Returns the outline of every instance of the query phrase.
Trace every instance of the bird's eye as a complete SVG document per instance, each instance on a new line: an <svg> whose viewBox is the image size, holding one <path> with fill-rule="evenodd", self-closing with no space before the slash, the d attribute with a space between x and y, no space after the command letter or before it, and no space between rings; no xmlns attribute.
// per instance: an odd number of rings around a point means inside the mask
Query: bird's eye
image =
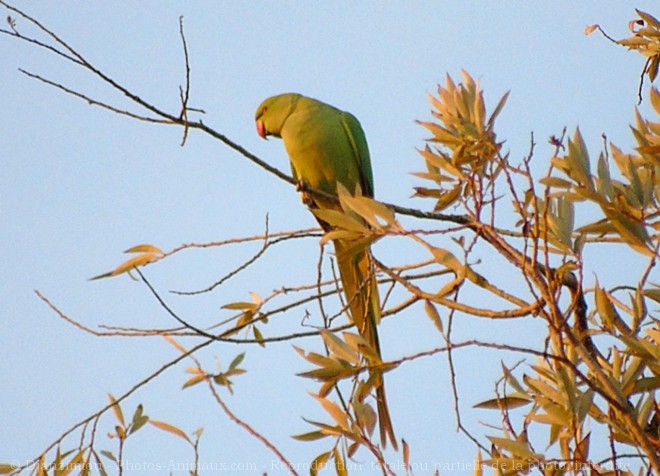
<svg viewBox="0 0 660 476"><path fill-rule="evenodd" d="M266 107L265 105L262 110L262 114L266 112L268 109L267 105Z"/></svg>

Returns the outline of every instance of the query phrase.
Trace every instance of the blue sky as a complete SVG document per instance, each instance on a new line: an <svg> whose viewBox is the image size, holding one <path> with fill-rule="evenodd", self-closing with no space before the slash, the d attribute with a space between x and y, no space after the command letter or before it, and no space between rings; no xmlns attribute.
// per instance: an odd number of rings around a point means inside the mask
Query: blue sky
<svg viewBox="0 0 660 476"><path fill-rule="evenodd" d="M427 135L414 121L430 118L426 95L463 68L480 81L491 109L504 92L512 91L496 132L515 159L528 152L530 132L538 139L536 166L544 171L552 151L546 137L579 125L595 158L603 133L624 149L633 145L629 132L643 59L596 34L584 37L584 26L599 22L614 38L628 36L627 21L635 17L632 2L580 2L240 2L76 2L16 2L76 48L110 76L153 103L175 112L184 73L177 18L183 14L192 70L191 106L206 110L203 121L281 169L289 170L281 142L261 140L254 131L254 110L265 96L295 90L351 111L361 120L370 144L378 199L426 209L430 204L409 197L418 181L410 173L424 169L416 149ZM185 147L181 147L181 129L141 123L103 111L22 76L19 67L44 75L100 99L127 106L125 99L82 71L28 45L0 36L2 172L0 180L2 283L0 295L5 312L0 325L0 370L5 390L1 394L0 462L29 460L70 426L105 405L107 392L119 395L177 353L160 338L95 338L64 323L32 291L39 290L72 317L93 328L100 324L149 328L174 326L143 286L125 277L91 282L87 279L119 264L127 247L147 241L167 250L182 243L211 241L263 233L266 214L273 232L315 226L294 190L211 138L192 131ZM177 312L202 327L227 317L219 308L228 302L249 299L249 290L264 295L279 287L314 280L319 245L312 240L284 246L217 292L194 298L172 296L166 290L203 288L255 253L259 245L183 253L146 271ZM316 386L293 375L308 368L288 344L245 348L247 374L237 379L233 397L221 392L230 407L275 442L294 463L310 462L325 446L295 442L288 436L310 429L299 417L324 418L306 392ZM397 431L411 446L411 461L430 465L455 462L470 463L477 451L456 431L446 361L441 355L388 377L388 390ZM205 426L200 450L205 461L257 463L255 473L282 474L270 464L275 457L242 430L231 424L202 387L181 391L186 364L170 370L126 403L126 414L141 402L151 417L172 422L189 432ZM457 355L466 424L478 435L487 431L479 422L491 417L469 408L489 396L499 372L499 361L515 363L520 357L466 349ZM442 344L418 307L382 326L384 353L391 358ZM127 450L127 461L165 464L190 457L181 441L149 428L139 432ZM473 321L457 325L457 335L518 343L532 339L540 324ZM215 357L225 366L241 348L216 344L199 356L210 369ZM263 330L297 329L302 315L293 313ZM405 262L395 246L380 243L378 257ZM100 447L113 449L113 441L102 440L113 423L106 418L99 433ZM605 253L593 259L604 266L615 266L617 257ZM640 1L634 5L653 14L654 2ZM19 18L17 28L26 34L30 27Z"/></svg>

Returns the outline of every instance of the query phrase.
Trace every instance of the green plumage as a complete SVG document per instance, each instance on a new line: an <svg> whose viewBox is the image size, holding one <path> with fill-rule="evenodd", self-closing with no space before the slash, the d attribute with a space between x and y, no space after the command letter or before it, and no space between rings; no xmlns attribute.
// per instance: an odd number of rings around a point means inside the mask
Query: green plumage
<svg viewBox="0 0 660 476"><path fill-rule="evenodd" d="M293 93L289 93L271 97L262 102L255 114L258 134L265 138L270 135L283 139L291 164L293 176L309 187L336 195L339 182L352 194L359 188L364 196L374 197L373 177L367 141L359 121L351 114L314 99ZM334 244L340 275L352 320L360 333L380 356L380 349L377 332L377 325L380 320L380 300L369 249L346 252L351 243L335 239ZM385 445L388 438L396 449L396 442L386 401L382 373L373 371L370 377L375 384L381 443ZM313 208L339 209L339 203L318 196L310 195L305 198L305 203ZM322 227L328 232L330 226L319 220Z"/></svg>

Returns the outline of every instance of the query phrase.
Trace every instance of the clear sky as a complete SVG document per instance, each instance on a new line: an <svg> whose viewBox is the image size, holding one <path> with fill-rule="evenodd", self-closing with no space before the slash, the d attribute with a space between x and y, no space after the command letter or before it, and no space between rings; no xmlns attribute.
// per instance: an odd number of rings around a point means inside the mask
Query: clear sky
<svg viewBox="0 0 660 476"><path fill-rule="evenodd" d="M449 74L457 78L462 68L481 82L490 109L508 89L512 93L496 130L514 159L528 153L530 131L536 135L538 168L545 171L551 151L546 138L579 125L595 158L604 133L624 149L633 145L629 132L643 59L596 34L584 37L584 26L599 22L613 37L624 37L635 7L657 14L657 1L543 2L423 1L411 2L227 2L86 2L17 2L113 78L148 100L175 113L184 73L177 18L183 14L192 70L191 106L205 110L204 122L283 170L289 170L281 141L261 141L254 129L254 110L265 96L296 90L355 113L366 131L371 151L378 199L426 209L431 204L409 197L419 181L410 174L425 167L415 148L423 146L425 131L413 121L429 119L428 95ZM111 114L23 76L19 67L44 75L98 98L125 106L128 102L80 69L4 35L0 37L0 135L1 301L4 314L0 322L0 462L24 461L34 456L73 424L105 405L108 391L118 396L177 353L160 338L97 338L84 333L59 319L33 292L39 290L72 317L89 326L108 325L150 328L175 326L141 284L124 277L91 282L87 279L112 268L123 260L122 250L145 241L167 250L182 243L211 241L263 233L266 214L273 232L315 226L293 189L207 136L192 131L185 147L180 147L182 131L174 127L146 124ZM193 298L166 294L169 289L190 290L206 286L258 251L258 245L182 253L145 271L176 311L202 328L229 316L219 308L229 302L249 299L249 290L264 295L279 287L313 281L319 249L314 239L282 247L216 292ZM288 437L311 429L300 417L325 418L307 393L317 386L293 375L308 368L288 343L245 348L247 374L236 379L233 397L220 389L228 405L270 439L297 465L311 461L327 444L297 442ZM477 451L456 429L445 357L441 356L408 366L386 380L397 433L411 444L411 461L420 465L417 474L431 474L435 464L469 465ZM149 416L175 424L188 432L205 426L200 449L204 462L257 464L253 473L284 474L264 446L228 420L202 386L181 391L186 364L171 369L125 403L127 415L141 402ZM521 358L468 349L457 356L464 421L476 434L495 433L479 424L492 416L470 406L490 396L503 358L510 366ZM390 359L443 344L419 307L381 326L383 351ZM126 461L167 465L172 461L188 461L191 453L175 438L146 427L128 444ZM519 344L533 338L534 325L473 321L458 324L458 335ZM215 357L225 366L242 348L217 344L198 356L211 369ZM301 311L285 315L271 329L299 329ZM98 447L115 450L115 442L104 439L114 422L108 417L101 424ZM395 263L405 261L389 244L379 244L380 258ZM616 255L593 257L616 267ZM25 34L31 29L19 18L16 27ZM299 344L311 348L318 344L309 339ZM396 465L401 455L387 454Z"/></svg>

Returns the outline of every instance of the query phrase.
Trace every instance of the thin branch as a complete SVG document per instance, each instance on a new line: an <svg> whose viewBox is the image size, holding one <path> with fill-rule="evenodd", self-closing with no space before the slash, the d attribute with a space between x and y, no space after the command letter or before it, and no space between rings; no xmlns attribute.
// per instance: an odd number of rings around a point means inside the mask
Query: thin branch
<svg viewBox="0 0 660 476"><path fill-rule="evenodd" d="M15 468L15 472L19 472L22 470L35 465L39 461L41 454L46 454L59 445L68 436L78 429L99 418L105 413L113 408L117 404L125 400L139 389L155 379L167 370L171 368L189 356L213 342L212 340L207 340L193 347L183 354L169 361L140 381L119 397L115 398L115 402L108 404L96 412L75 424L63 433L55 440L46 447L39 456Z"/></svg>
<svg viewBox="0 0 660 476"><path fill-rule="evenodd" d="M290 463L278 449L265 437L246 422L238 417L231 410L220 396L215 387L213 379L208 373L205 373L205 380L208 385L209 389L215 400L229 419L267 447L271 451L275 454L278 458L294 476L298 476L298 474L295 470L295 466ZM198 369L203 369L200 363L193 355L186 352L185 355L195 362Z"/></svg>
<svg viewBox="0 0 660 476"><path fill-rule="evenodd" d="M184 29L183 16L179 16L179 30L182 43L182 47L184 55L185 67L185 91L180 87L181 110L179 118L183 121L184 132L182 139L181 146L185 145L188 134L188 104L190 92L190 66L186 38L185 39Z"/></svg>
<svg viewBox="0 0 660 476"><path fill-rule="evenodd" d="M259 251L252 257L211 285L204 289L193 291L169 291L175 294L182 295L195 295L209 292L220 286L230 279L246 269L260 258L270 246L280 242L280 240L270 241L268 222L268 215L266 215L265 226L265 231L263 237L263 244Z"/></svg>

